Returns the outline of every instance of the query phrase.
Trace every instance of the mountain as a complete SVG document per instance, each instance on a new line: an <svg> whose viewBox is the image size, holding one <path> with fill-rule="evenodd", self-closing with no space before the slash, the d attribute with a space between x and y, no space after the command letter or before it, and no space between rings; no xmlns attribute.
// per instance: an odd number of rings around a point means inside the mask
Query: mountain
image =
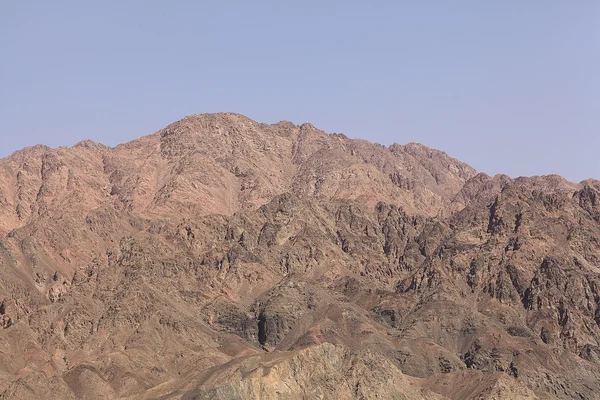
<svg viewBox="0 0 600 400"><path fill-rule="evenodd" d="M87 140L69 148L30 147L0 161L0 399L329 399L597 399L600 392L600 181L590 180L575 184L556 176L517 178L485 175L442 152L414 143L387 147L318 130L310 124L260 124L236 113L192 115L146 137L112 148Z"/></svg>

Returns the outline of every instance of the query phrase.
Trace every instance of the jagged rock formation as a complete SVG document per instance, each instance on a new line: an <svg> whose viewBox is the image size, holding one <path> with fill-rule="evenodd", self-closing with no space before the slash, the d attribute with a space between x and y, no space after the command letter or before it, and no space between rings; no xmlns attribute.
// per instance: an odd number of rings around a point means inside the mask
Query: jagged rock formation
<svg viewBox="0 0 600 400"><path fill-rule="evenodd" d="M589 180L576 185L557 176L524 178L488 177L438 151L416 144L383 146L320 131L309 124L259 124L238 114L192 115L156 133L112 149L86 140L71 148L52 149L42 146L24 149L0 162L0 399L296 398L521 399L596 399L600 389L600 181Z"/></svg>

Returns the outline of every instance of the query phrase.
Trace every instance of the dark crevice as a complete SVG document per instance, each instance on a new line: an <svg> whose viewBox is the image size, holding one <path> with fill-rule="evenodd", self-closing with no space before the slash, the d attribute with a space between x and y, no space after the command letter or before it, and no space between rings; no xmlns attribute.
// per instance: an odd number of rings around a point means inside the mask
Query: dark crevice
<svg viewBox="0 0 600 400"><path fill-rule="evenodd" d="M267 341L266 322L266 318L264 314L260 314L258 318L258 340L261 345L265 345Z"/></svg>

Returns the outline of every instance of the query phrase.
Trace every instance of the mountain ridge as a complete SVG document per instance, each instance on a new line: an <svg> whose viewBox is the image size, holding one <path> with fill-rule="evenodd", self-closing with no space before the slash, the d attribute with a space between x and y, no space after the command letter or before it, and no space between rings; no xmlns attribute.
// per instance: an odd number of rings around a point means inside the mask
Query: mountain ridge
<svg viewBox="0 0 600 400"><path fill-rule="evenodd" d="M500 399L505 398L594 399L599 390L600 340L600 181L589 180L576 184L557 176L528 177L488 176L442 152L417 144L383 146L318 130L311 124L262 124L236 113L191 115L147 136L111 148L89 140L54 149L39 144L0 160L0 344L0 398L136 398L224 398L357 398Z"/></svg>

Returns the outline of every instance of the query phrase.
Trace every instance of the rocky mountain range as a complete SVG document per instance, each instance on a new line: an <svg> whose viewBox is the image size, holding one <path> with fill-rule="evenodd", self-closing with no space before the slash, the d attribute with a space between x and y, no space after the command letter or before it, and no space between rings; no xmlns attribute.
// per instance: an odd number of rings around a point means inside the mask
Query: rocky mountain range
<svg viewBox="0 0 600 400"><path fill-rule="evenodd" d="M310 124L261 124L235 113L192 115L153 134L112 148L87 140L70 147L52 149L42 145L23 149L0 161L0 399L600 399L600 182L592 179L576 184L557 176L528 177L488 176L441 152L416 143L384 146L321 131Z"/></svg>

